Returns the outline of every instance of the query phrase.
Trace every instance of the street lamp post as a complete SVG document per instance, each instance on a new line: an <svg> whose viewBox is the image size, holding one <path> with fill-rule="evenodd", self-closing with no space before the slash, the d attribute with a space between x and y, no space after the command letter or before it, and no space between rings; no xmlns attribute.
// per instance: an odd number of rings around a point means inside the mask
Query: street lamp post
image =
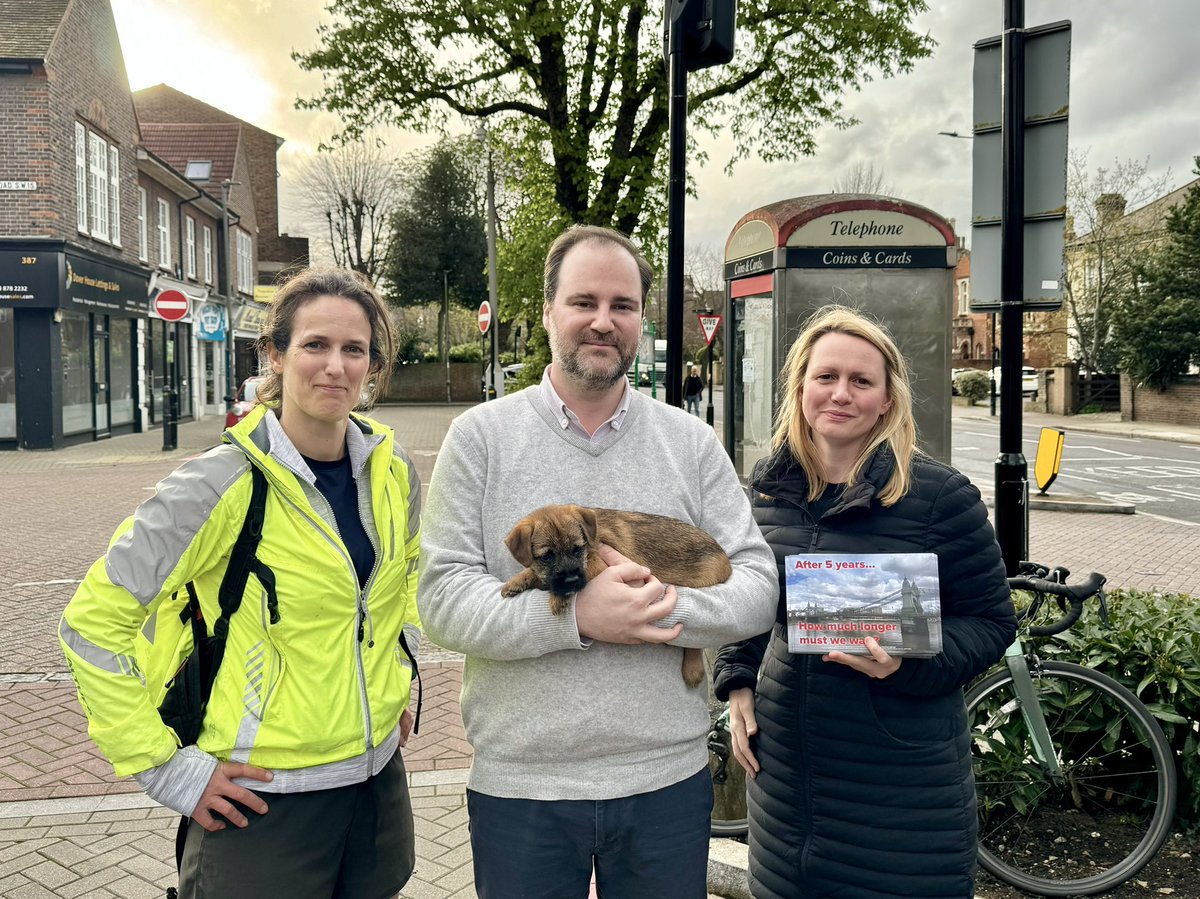
<svg viewBox="0 0 1200 899"><path fill-rule="evenodd" d="M220 242L221 258L218 263L222 277L226 316L225 343L225 375L226 387L224 396L227 414L231 411L235 400L236 387L234 383L233 364L234 349L233 288L230 272L228 202L232 187L241 184L226 178L221 183L221 235Z"/></svg>

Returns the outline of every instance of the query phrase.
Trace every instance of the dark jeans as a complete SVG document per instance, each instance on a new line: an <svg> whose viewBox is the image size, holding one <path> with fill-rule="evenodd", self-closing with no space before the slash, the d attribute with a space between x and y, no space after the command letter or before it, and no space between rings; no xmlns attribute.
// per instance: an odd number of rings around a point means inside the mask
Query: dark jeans
<svg viewBox="0 0 1200 899"><path fill-rule="evenodd" d="M410 877L415 863L414 825L403 762L399 750L380 774L356 785L317 791L285 794L257 793L269 806L265 816L239 806L250 823L245 829L229 826L218 832L207 832L193 820L187 833L179 889L180 899L231 899L235 897L284 897L288 899L382 899L395 896Z"/></svg>
<svg viewBox="0 0 1200 899"><path fill-rule="evenodd" d="M702 415L700 410L702 394L693 395L685 397L687 413L694 414L698 417Z"/></svg>
<svg viewBox="0 0 1200 899"><path fill-rule="evenodd" d="M602 899L704 899L707 895L707 864L713 792L708 768L678 783L652 792L608 800L569 800L547 801L499 798L467 790L476 893L483 899L586 899L594 864L598 896Z"/></svg>

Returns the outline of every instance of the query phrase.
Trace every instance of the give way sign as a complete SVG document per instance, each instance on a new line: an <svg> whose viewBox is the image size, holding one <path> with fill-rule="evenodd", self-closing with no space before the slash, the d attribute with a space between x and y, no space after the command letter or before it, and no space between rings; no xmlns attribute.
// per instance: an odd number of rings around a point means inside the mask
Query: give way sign
<svg viewBox="0 0 1200 899"><path fill-rule="evenodd" d="M698 318L707 343L710 347L716 333L722 320L722 315L712 315L698 314Z"/></svg>

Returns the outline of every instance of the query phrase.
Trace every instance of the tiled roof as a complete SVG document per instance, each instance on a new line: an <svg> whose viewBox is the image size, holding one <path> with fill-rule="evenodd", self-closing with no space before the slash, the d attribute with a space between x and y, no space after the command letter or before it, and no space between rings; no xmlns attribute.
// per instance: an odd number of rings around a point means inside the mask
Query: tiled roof
<svg viewBox="0 0 1200 899"><path fill-rule="evenodd" d="M142 140L146 148L179 172L184 174L188 161L210 160L213 165L211 176L206 186L216 188L223 180L232 178L239 137L240 126L235 123L211 124L178 124L141 122Z"/></svg>
<svg viewBox="0 0 1200 899"><path fill-rule="evenodd" d="M257 126L163 83L136 91L132 96L141 121L177 121L182 120L211 123L222 122L237 123L280 140L277 136ZM0 0L1 4L12 0Z"/></svg>
<svg viewBox="0 0 1200 899"><path fill-rule="evenodd" d="M45 59L46 55L69 4L69 0L0 0L0 22L5 23L0 29L0 58L15 59Z"/></svg>

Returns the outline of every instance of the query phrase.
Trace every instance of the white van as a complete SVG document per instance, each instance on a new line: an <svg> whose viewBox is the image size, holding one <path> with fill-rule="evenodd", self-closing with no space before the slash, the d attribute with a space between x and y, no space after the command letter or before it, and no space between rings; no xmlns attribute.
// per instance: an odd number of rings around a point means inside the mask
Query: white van
<svg viewBox="0 0 1200 899"><path fill-rule="evenodd" d="M639 357L635 362L638 374L638 381L640 386L650 386L653 372L657 385L664 385L667 371L667 340L658 338L654 342L654 359L652 368L649 360ZM634 375L634 370L632 366L627 374L632 383Z"/></svg>

